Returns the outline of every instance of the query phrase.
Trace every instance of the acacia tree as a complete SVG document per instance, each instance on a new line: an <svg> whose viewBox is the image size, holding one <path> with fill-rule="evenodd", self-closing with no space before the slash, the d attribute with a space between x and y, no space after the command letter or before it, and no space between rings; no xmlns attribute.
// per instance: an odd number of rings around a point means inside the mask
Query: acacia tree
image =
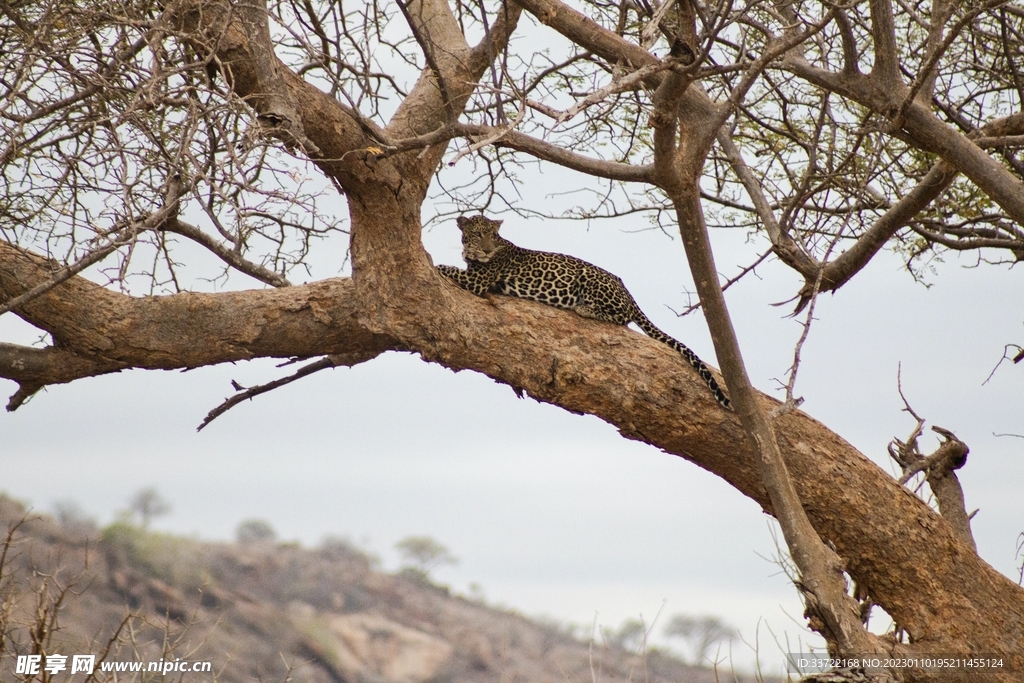
<svg viewBox="0 0 1024 683"><path fill-rule="evenodd" d="M0 203L0 313L11 312L51 336L43 348L0 343L0 375L18 382L10 410L44 387L130 368L187 368L260 357L314 359L291 376L240 393L208 418L241 400L322 369L366 362L389 350L413 351L429 362L481 372L541 401L602 418L630 437L677 454L721 476L780 520L806 601L808 622L837 654L1000 654L1024 668L1024 592L977 556L954 473L967 449L951 435L935 455L919 454L915 434L892 448L906 475L924 471L939 502L941 516L831 431L797 410L791 387L785 405L755 391L746 376L707 236L708 222L750 226L766 233L774 256L804 277L795 308L811 308L816 294L840 288L885 246L903 253L911 270L940 250L975 250L984 261L1014 261L1024 256L1024 167L1016 152L1024 142L1023 11L1008 2L698 2L687 0L605 2L414 0L349 7L309 0L95 0L0 2L4 190ZM421 243L421 220L432 185L453 196L457 209L527 210L502 201L519 165L533 161L590 175L597 199L577 209L583 217L645 211L680 234L735 412L721 410L695 373L681 371L678 355L634 333L528 302L474 297L439 277ZM321 237L347 232L353 276L293 284ZM266 287L221 293L198 292L189 267L207 256ZM860 621L873 604L887 611L898 627L886 636L870 635ZM444 174L470 162L485 172L454 190ZM870 671L878 679L933 680L934 670ZM344 197L347 221L325 211L325 195ZM1008 671L954 677L1012 680ZM535 51L538 32L550 50Z"/></svg>

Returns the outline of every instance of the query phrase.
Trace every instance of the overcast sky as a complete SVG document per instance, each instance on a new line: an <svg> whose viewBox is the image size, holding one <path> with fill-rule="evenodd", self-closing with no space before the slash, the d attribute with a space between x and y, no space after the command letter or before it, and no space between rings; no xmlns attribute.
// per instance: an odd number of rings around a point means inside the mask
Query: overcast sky
<svg viewBox="0 0 1024 683"><path fill-rule="evenodd" d="M756 506L717 478L681 459L626 439L602 421L515 397L511 389L471 372L454 373L408 354L392 353L352 369L326 371L240 405L197 434L195 429L207 412L231 393L230 380L251 386L290 372L263 361L176 373L133 371L50 388L14 413L0 416L0 488L46 512L58 501L72 500L105 525L138 489L153 485L174 507L155 528L210 539L232 539L238 522L253 517L268 520L283 538L314 545L327 535L347 536L396 568L395 542L409 534L429 534L448 546L461 563L438 571L437 579L466 594L475 581L489 601L562 621L617 626L626 618L684 613L721 615L759 648L762 663L773 665L805 635L795 592L779 569L769 521ZM822 297L804 356L797 393L807 398L804 408L891 472L884 446L895 436L905 439L913 425L897 394L897 367L901 362L904 393L920 415L954 432L972 448L961 474L980 552L998 570L1018 580L1017 536L1024 530L1024 460L1021 433L1023 368L1006 363L984 384L1007 343L1024 343L1020 271L948 259L924 285L915 283L893 255L881 255L838 294ZM650 229L638 218L591 225L506 217L505 235L526 247L573 253L620 275L650 318L713 364L710 341L700 314L676 318L692 286L678 239ZM727 293L752 380L762 391L773 392L787 369L800 328L786 307L769 305L793 297L800 283L783 265L767 263ZM728 276L765 246L736 230L713 233L719 268ZM457 228L448 220L429 229L424 238L437 263L460 263ZM37 336L11 315L0 318L0 340L27 342ZM344 247L336 244L313 271L318 277L338 272ZM538 194L559 178L551 172L537 181ZM749 664L753 654L739 644L735 660ZM6 396L16 385L0 380Z"/></svg>

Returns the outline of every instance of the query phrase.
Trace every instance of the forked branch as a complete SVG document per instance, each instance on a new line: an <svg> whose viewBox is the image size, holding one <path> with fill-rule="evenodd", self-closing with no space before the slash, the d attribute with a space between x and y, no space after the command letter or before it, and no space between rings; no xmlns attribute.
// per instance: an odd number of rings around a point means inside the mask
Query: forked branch
<svg viewBox="0 0 1024 683"><path fill-rule="evenodd" d="M894 438L888 447L888 454L900 465L902 472L899 483L905 486L916 474L923 473L935 497L940 513L950 524L959 537L977 552L977 547L970 528L970 517L966 510L963 491L955 472L966 464L970 448L950 431L933 425L932 430L942 437L942 441L937 449L929 455L923 455L919 449L918 440L921 435L925 421L911 407L899 385L899 392L904 404L904 410L916 419L916 424L909 437L904 442Z"/></svg>

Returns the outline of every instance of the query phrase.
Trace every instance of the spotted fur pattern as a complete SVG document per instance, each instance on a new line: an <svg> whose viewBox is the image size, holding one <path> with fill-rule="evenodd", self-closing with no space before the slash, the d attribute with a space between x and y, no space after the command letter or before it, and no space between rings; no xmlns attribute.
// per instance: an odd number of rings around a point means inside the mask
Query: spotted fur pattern
<svg viewBox="0 0 1024 683"><path fill-rule="evenodd" d="M730 403L705 364L686 346L658 329L639 308L620 278L592 264L569 255L528 250L517 246L498 235L501 221L480 216L458 217L457 223L462 233L463 257L469 267L465 271L452 266L437 266L438 271L462 287L479 296L492 293L518 297L573 311L582 316L620 325L635 322L645 334L679 352L704 380L719 404L728 409Z"/></svg>

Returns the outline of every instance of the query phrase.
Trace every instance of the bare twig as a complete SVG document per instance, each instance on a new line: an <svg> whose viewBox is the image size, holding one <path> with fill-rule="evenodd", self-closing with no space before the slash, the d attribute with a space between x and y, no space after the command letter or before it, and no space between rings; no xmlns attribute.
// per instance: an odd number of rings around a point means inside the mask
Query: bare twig
<svg viewBox="0 0 1024 683"><path fill-rule="evenodd" d="M261 394L268 392L319 371L335 367L335 363L327 356L301 368L289 376L249 388L245 388L233 381L232 385L239 392L225 401L209 412L197 429L197 431L201 431L215 419L243 401L251 399Z"/></svg>
<svg viewBox="0 0 1024 683"><path fill-rule="evenodd" d="M774 253L774 249L770 249L764 252L751 264L742 268L739 273L725 281L722 285L722 291L725 292L733 285L749 273L753 271L771 255ZM701 308L701 303L698 298L698 301L679 312L672 309L674 314L681 318Z"/></svg>
<svg viewBox="0 0 1024 683"><path fill-rule="evenodd" d="M1004 360L1011 360L1012 363L1017 364L1024 360L1024 347L1013 344L1008 344L1004 346L1004 353L1000 360L996 365L982 384L983 385L987 384L992 378ZM1017 352L1012 356L1008 355L1008 352L1012 349L1017 349Z"/></svg>
<svg viewBox="0 0 1024 683"><path fill-rule="evenodd" d="M362 352L342 355L340 354L327 356L304 366L291 375L257 386L246 388L232 381L232 385L239 393L227 399L221 404L209 412L197 429L199 432L215 419L240 403L298 380L322 370L342 366L350 367L376 357L380 352L372 351L368 353Z"/></svg>
<svg viewBox="0 0 1024 683"><path fill-rule="evenodd" d="M142 221L132 222L127 226L116 231L105 244L95 248L75 262L60 269L47 281L39 284L18 296L12 298L0 306L0 316L41 296L90 266L100 261L119 248L132 243L141 232L158 229L170 221L176 220L180 205L180 199L184 195L186 188L180 176L175 175L168 178L165 188L164 203L160 210L148 216Z"/></svg>
<svg viewBox="0 0 1024 683"><path fill-rule="evenodd" d="M461 151L452 159L448 163L449 166L454 166L460 159L481 149L487 146L497 143L510 133L515 130L522 121L524 117L526 109L525 100L521 100L519 109L514 119L504 127L498 129L489 135L480 140L474 142L465 149Z"/></svg>
<svg viewBox="0 0 1024 683"><path fill-rule="evenodd" d="M780 415L799 407L803 402L803 398L794 398L795 385L800 364L802 348L808 337L811 326L814 320L814 312L824 273L824 268L819 268L810 296L806 317L802 325L802 332L794 348L793 361L789 371L789 378L786 384L785 400L783 404L772 411L772 417L776 418ZM841 237L841 232L831 243L822 258L822 262L828 262L829 256Z"/></svg>
<svg viewBox="0 0 1024 683"><path fill-rule="evenodd" d="M668 58L658 63L644 66L623 76L614 78L608 86L595 91L578 101L569 108L556 116L556 124L561 124L570 120L590 106L604 101L608 96L641 87L645 80L656 74L672 68L678 65L678 61Z"/></svg>

